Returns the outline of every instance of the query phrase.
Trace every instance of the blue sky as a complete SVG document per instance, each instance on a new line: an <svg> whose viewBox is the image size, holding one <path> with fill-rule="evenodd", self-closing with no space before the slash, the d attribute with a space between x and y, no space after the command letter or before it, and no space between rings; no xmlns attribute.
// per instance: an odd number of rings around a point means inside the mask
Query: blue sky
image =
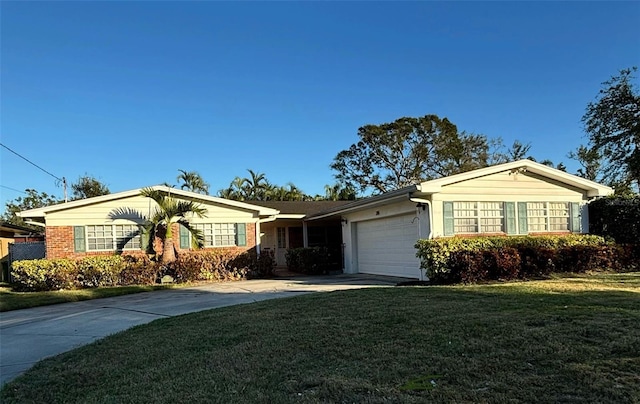
<svg viewBox="0 0 640 404"><path fill-rule="evenodd" d="M216 192L248 169L265 173L271 182L281 185L291 181L308 194L324 193L323 185L335 182L329 166L336 154L356 141L359 126L393 121L399 117L433 114L449 118L461 130L503 138L508 145L516 139L531 143L534 157L564 162L572 173L578 166L565 155L585 141L580 119L603 82L623 68L640 65L640 2L84 2L1 2L1 141L52 173L72 182L85 173L100 179L114 192L175 180L179 169L198 171ZM62 197L62 190L51 177L1 148L1 204L22 195L9 189L32 188Z"/></svg>

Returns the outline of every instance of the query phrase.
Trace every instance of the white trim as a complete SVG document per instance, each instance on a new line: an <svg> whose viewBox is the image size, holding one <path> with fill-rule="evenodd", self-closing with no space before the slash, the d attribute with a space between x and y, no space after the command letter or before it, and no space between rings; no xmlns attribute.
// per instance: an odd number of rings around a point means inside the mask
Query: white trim
<svg viewBox="0 0 640 404"><path fill-rule="evenodd" d="M423 182L417 185L418 191L430 194L441 192L442 187L456 183L502 172L509 171L515 174L523 172L531 172L563 183L587 191L587 197L607 196L613 193L613 189L609 187L553 168L527 159L511 162L483 168L463 173Z"/></svg>

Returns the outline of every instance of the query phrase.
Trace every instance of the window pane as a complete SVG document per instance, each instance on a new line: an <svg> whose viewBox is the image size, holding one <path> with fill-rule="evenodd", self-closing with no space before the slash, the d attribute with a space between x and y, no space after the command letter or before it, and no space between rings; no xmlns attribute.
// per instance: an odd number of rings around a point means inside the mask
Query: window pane
<svg viewBox="0 0 640 404"><path fill-rule="evenodd" d="M503 209L504 205L502 202L480 202L481 226L481 232L485 233L498 233L504 231L504 213Z"/></svg>
<svg viewBox="0 0 640 404"><path fill-rule="evenodd" d="M527 204L528 230L532 232L541 231L548 231L547 220L547 202L534 202L536 203L529 202Z"/></svg>

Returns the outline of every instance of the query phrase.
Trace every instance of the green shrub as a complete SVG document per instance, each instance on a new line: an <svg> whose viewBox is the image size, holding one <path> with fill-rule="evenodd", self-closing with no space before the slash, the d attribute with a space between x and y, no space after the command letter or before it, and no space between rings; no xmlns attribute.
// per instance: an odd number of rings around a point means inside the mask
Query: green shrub
<svg viewBox="0 0 640 404"><path fill-rule="evenodd" d="M157 263L150 260L147 255L122 255L123 267L119 277L119 285L146 285L155 283L159 277L160 266Z"/></svg>
<svg viewBox="0 0 640 404"><path fill-rule="evenodd" d="M565 235L563 236L524 236L508 237L504 236L465 238L458 237L420 240L416 243L417 255L421 261L421 267L427 271L427 275L432 281L440 283L471 282L486 279L508 279L544 276L555 270L560 264L560 255L568 250L592 248L592 251L599 251L609 245L602 236L590 235ZM589 264L589 268L597 264L605 264L604 258ZM613 263L608 263L606 267L616 266ZM569 260L562 265L569 266Z"/></svg>
<svg viewBox="0 0 640 404"><path fill-rule="evenodd" d="M75 282L77 273L77 269L75 261L66 259L57 259L53 260L41 259L36 260L27 260L17 261L12 263L12 277L15 289L21 291L41 291L65 289L71 289L75 287Z"/></svg>
<svg viewBox="0 0 640 404"><path fill-rule="evenodd" d="M240 256L247 253L245 252L225 249L218 250L209 250L181 252L175 261L168 266L168 274L172 275L177 282L201 281L210 280L218 281L237 280L245 278L250 270L249 266L250 260Z"/></svg>
<svg viewBox="0 0 640 404"><path fill-rule="evenodd" d="M313 247L311 248L299 248L287 250L285 257L288 269L295 272L300 272L310 274L326 274L331 271L341 269L340 257L341 256L339 251L325 247Z"/></svg>
<svg viewBox="0 0 640 404"><path fill-rule="evenodd" d="M78 286L82 288L90 288L108 286L115 286L120 284L120 275L124 267L122 256L118 255L112 255L110 256L91 256L85 257L77 261L77 265L78 273L77 278Z"/></svg>
<svg viewBox="0 0 640 404"><path fill-rule="evenodd" d="M276 263L273 251L262 251L259 255L255 249L251 249L236 256L229 265L235 268L245 268L247 271L247 276L253 278L263 278L273 276Z"/></svg>

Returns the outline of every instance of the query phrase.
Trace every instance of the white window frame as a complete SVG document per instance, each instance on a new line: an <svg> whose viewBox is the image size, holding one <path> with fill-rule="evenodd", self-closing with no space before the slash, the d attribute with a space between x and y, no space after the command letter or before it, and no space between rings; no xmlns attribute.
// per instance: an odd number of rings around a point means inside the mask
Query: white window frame
<svg viewBox="0 0 640 404"><path fill-rule="evenodd" d="M504 202L500 201L453 201L454 234L501 234L506 232L504 205ZM490 230L491 231L485 230L485 227L493 227L493 224L483 224L483 219L500 219L500 231ZM495 213L496 209L486 209L487 204L499 204L500 206L499 210L500 214L499 216L492 215L492 216L485 215L484 212L491 211ZM459 231L458 227L469 227L473 225L477 231ZM457 224L458 220L473 220L476 224ZM471 212L473 215L458 215L462 212ZM463 207L459 205L468 205Z"/></svg>
<svg viewBox="0 0 640 404"><path fill-rule="evenodd" d="M561 232L565 232L569 233L572 232L571 225L571 203L564 201L555 202L543 201L539 201L535 202L527 202L527 229L528 233L542 233L546 232L550 233ZM552 229L552 219L560 219L558 218L566 219L566 226L562 229ZM552 215L552 210L557 211L560 209L552 209L552 204L563 204L566 214L561 216L557 215ZM536 208L537 209L529 208L533 204L543 204L544 215L530 215L531 210L541 210ZM539 229L533 230L531 220L536 219L544 218L544 229ZM539 223L534 226L540 226Z"/></svg>
<svg viewBox="0 0 640 404"><path fill-rule="evenodd" d="M110 225L106 224L97 224L93 225L85 225L85 239L86 251L133 251L140 250L142 245L141 234L142 233L139 225L135 224L114 224ZM138 239L137 244L140 246L134 247L129 247L123 246L123 249L118 248L118 240L125 238L123 237L118 237L118 227L125 227L123 226L131 227L138 227L138 234L133 237L131 241ZM91 248L91 244L90 240L110 240L111 246L110 248ZM103 228L103 233L108 228L110 228L110 236L94 237L90 237L90 228L94 228L93 233L95 234L98 227ZM98 244L97 242L93 244Z"/></svg>
<svg viewBox="0 0 640 404"><path fill-rule="evenodd" d="M208 222L206 223L195 223L191 225L194 229L202 231L205 241L204 248L220 247L237 247L237 227L236 223L218 222ZM230 236L234 242L231 244L226 244L219 242L218 238L221 239L227 237L227 241ZM226 227L226 232L222 233L222 226ZM227 231L231 229L231 232Z"/></svg>

